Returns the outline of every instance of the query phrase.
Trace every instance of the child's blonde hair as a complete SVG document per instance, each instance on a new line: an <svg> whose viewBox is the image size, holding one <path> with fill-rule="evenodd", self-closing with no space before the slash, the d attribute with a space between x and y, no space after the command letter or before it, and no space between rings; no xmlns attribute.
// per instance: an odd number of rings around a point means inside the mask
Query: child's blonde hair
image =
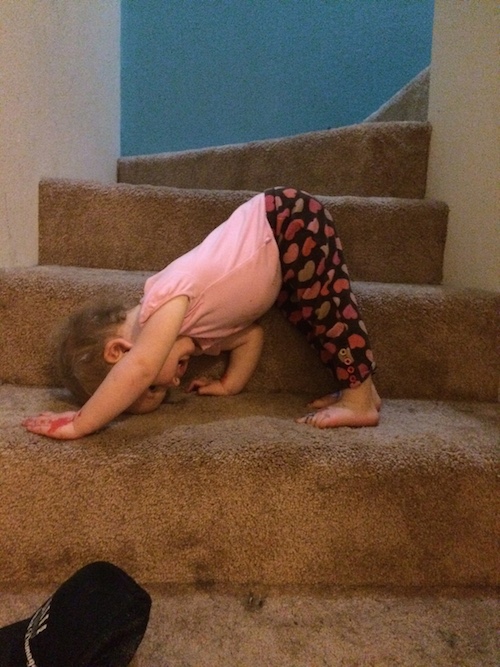
<svg viewBox="0 0 500 667"><path fill-rule="evenodd" d="M67 319L60 332L57 357L59 376L65 387L72 393L79 403L83 404L87 401L104 379L113 366L104 359L104 351L105 345L109 338L117 334L118 327L125 321L130 305L107 301L101 301L92 305L89 305L74 313Z"/></svg>

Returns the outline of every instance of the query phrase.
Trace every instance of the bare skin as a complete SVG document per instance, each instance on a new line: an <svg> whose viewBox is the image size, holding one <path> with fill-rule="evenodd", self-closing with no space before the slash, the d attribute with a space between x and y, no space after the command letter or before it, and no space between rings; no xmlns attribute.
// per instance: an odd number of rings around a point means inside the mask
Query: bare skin
<svg viewBox="0 0 500 667"><path fill-rule="evenodd" d="M342 395L342 391L338 391L326 395L313 401L307 405L307 407L316 410L328 407L337 403L340 399ZM380 412L382 401L372 380L372 390L373 398L375 405Z"/></svg>
<svg viewBox="0 0 500 667"><path fill-rule="evenodd" d="M76 439L97 431L123 412L146 413L157 409L164 398L169 387L179 385L187 367L189 357L200 353L190 337L178 335L187 306L188 298L181 296L173 299L156 311L141 328L138 321L139 305L130 310L124 323L113 337L105 344L104 357L113 366L97 390L79 411L61 413L45 412L26 419L23 424L29 431L56 439ZM209 395L230 395L238 393L244 388L253 373L260 357L263 341L262 328L253 324L225 338L221 344L221 351L229 351L229 361L224 376L219 380L207 381L203 380L191 387L192 391Z"/></svg>
<svg viewBox="0 0 500 667"><path fill-rule="evenodd" d="M329 397L324 397L312 403L311 407L320 407L315 411L295 420L299 423L303 423L320 428L328 428L345 426L356 427L377 426L380 418L379 412L381 404L381 400L370 376L360 385L353 389L344 389L338 399L334 394Z"/></svg>
<svg viewBox="0 0 500 667"><path fill-rule="evenodd" d="M124 324L105 346L104 357L113 367L98 389L80 411L60 413L46 412L26 419L23 424L29 431L57 439L75 439L97 431L123 412L146 413L157 409L165 397L169 387L178 386L185 371L190 357L201 353L191 338L178 335L187 306L187 297L180 296L162 306L141 328L138 321L139 305L131 309ZM370 377L357 387L344 390L340 396L329 395L313 402L310 407L316 410L296 420L318 428L377 426L379 421L380 398ZM199 378L190 383L188 391L203 395L225 396L237 394L245 387L256 367L262 350L263 336L261 327L254 324L224 339L220 349L229 352L229 363L221 379Z"/></svg>

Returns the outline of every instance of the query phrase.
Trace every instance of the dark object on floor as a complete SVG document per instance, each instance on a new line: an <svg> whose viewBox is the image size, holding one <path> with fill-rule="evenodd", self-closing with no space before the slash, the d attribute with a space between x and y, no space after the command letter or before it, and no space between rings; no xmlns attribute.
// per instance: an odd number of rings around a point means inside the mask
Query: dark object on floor
<svg viewBox="0 0 500 667"><path fill-rule="evenodd" d="M149 618L151 598L132 578L119 568L108 562L96 562L87 565L78 571L58 588L56 592L30 618L0 629L0 667L126 667L132 659L144 635Z"/></svg>

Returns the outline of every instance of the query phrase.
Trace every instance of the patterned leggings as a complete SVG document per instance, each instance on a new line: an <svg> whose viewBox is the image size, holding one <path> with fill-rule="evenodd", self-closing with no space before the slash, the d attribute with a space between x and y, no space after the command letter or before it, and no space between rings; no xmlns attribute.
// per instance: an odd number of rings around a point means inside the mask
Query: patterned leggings
<svg viewBox="0 0 500 667"><path fill-rule="evenodd" d="M305 192L291 188L273 188L265 191L267 218L275 235L280 254L283 282L276 304L290 322L304 334L309 342L319 353L321 359L332 371L338 382L338 389L357 387L376 369L365 325L360 317L360 311L353 293L339 238L336 234L331 215L320 202Z"/></svg>

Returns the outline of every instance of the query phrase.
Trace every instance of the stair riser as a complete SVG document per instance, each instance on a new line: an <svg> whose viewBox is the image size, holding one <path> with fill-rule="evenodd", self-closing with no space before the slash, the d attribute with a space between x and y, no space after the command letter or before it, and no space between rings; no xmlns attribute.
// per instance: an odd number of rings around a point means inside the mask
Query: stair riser
<svg viewBox="0 0 500 667"><path fill-rule="evenodd" d="M425 194L430 125L418 123L368 123L327 131L313 132L292 137L174 153L120 159L118 165L118 181L188 188L263 190L276 185L292 185L316 194L422 198Z"/></svg>
<svg viewBox="0 0 500 667"><path fill-rule="evenodd" d="M392 397L497 401L498 366L495 328L498 317L498 296L483 292L467 292L428 287L419 288L371 283L354 283L370 334L378 365L377 385L383 396ZM0 306L10 317L1 322L0 380L15 384L51 386L57 382L51 367L52 352L50 335L58 326L62 318L88 300L108 293L123 294L139 301L146 274L114 271L106 272L87 269L40 268L29 270L7 270L0 274ZM294 390L320 394L332 389L329 375L302 337L273 309L263 320L267 344L259 367L249 386L252 391ZM193 373L207 367L196 359L191 364Z"/></svg>
<svg viewBox="0 0 500 667"><path fill-rule="evenodd" d="M253 194L248 192L192 191L144 186L110 185L60 180L47 180L40 184L39 200L40 264L157 271L180 255L188 251ZM371 199L348 197L319 197L331 213L345 248L351 274L354 279L366 281L437 284L441 282L443 257L447 220L447 207L440 202L375 198Z"/></svg>
<svg viewBox="0 0 500 667"><path fill-rule="evenodd" d="M323 584L343 586L445 586L494 585L498 580L494 533L495 513L495 474L475 471L469 463L454 473L443 469L437 474L390 470L381 462L375 475L369 463L361 469L335 469L324 454L305 456L291 444L255 445L253 452L229 460L221 451L214 457L203 451L199 431L193 426L191 443L182 452L164 438L158 452L137 451L123 443L108 450L89 441L67 444L33 441L29 450L3 454L2 465L12 469L0 487L0 580L22 581L29 573L29 583L61 578L87 561L105 559L116 563L143 581L209 584L218 582L276 584ZM59 447L57 458L43 454L49 447Z"/></svg>

